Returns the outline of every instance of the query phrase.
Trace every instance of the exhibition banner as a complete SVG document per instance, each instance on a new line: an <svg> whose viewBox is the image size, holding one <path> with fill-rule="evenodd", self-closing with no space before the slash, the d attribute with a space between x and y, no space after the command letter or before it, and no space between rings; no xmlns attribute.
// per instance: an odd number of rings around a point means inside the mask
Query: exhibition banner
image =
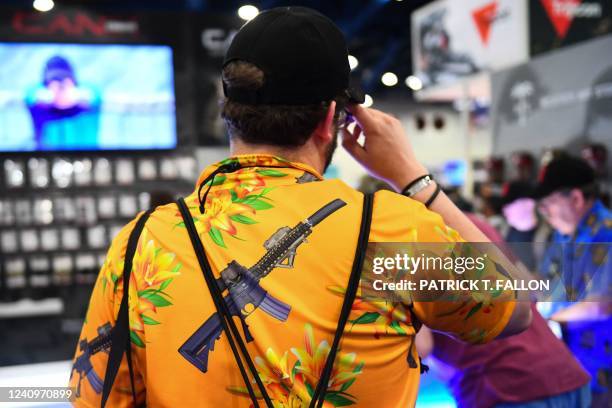
<svg viewBox="0 0 612 408"><path fill-rule="evenodd" d="M608 0L533 0L529 2L530 55L533 56L597 37L612 32L612 3Z"/></svg>
<svg viewBox="0 0 612 408"><path fill-rule="evenodd" d="M421 78L425 87L451 84L461 78L468 77L484 70L497 70L525 62L528 56L527 2L523 0L470 0L460 1L438 0L419 9L412 14L413 73Z"/></svg>
<svg viewBox="0 0 612 408"><path fill-rule="evenodd" d="M564 147L574 152L585 143L602 143L612 150L612 138L609 133L612 126L612 62L609 57L612 46L612 34L533 59L527 63L492 75L492 105L494 148L494 155L505 155L517 150L524 150L528 149L537 154L551 147Z"/></svg>

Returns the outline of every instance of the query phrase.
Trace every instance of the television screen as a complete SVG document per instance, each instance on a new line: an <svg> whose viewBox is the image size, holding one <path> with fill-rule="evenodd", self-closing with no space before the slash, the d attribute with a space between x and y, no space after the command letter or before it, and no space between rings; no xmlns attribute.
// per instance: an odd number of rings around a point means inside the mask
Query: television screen
<svg viewBox="0 0 612 408"><path fill-rule="evenodd" d="M170 46L152 45L115 45L28 43L0 43L0 146L0 151L7 152L34 151L68 151L170 149L176 147L177 140L176 129L172 52Z"/></svg>
<svg viewBox="0 0 612 408"><path fill-rule="evenodd" d="M467 170L466 166L466 162L462 160L451 160L444 163L443 172L441 179L441 183L445 186L450 187L460 187L464 185L466 180L466 174Z"/></svg>

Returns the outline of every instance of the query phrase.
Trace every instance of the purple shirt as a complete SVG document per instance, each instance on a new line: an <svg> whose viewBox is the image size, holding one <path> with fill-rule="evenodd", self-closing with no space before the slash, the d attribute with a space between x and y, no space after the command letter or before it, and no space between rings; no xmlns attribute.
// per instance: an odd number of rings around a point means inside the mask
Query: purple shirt
<svg viewBox="0 0 612 408"><path fill-rule="evenodd" d="M449 384L459 407L481 408L490 407L502 402L525 402L560 394L574 390L589 383L590 377L564 344L552 333L543 317L537 311L535 305L532 305L533 319L531 326L520 334L481 345L472 345L460 342L438 333L434 333L434 356L457 370ZM483 220L471 215L467 215L493 242L502 243L502 238L494 229Z"/></svg>

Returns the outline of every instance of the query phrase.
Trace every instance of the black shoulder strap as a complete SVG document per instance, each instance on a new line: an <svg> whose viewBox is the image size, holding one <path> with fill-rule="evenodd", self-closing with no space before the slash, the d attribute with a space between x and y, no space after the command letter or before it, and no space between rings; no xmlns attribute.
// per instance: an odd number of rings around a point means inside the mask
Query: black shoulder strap
<svg viewBox="0 0 612 408"><path fill-rule="evenodd" d="M373 204L373 194L367 194L364 198L361 225L352 269L344 299L334 339L328 356L320 378L310 404L310 408L316 407L320 408L324 402L325 396L340 342L342 336L357 292L366 252L371 224Z"/></svg>
<svg viewBox="0 0 612 408"><path fill-rule="evenodd" d="M272 402L268 395L264 385L259 376L254 364L240 335L228 307L218 286L210 265L206 256L204 248L195 226L193 219L183 198L180 198L177 203L192 244L195 253L202 271L223 328L248 391L254 407L259 408L259 404L251 382L244 367L240 353L242 354L265 402L267 407L273 408Z"/></svg>
<svg viewBox="0 0 612 408"><path fill-rule="evenodd" d="M130 375L132 394L135 405L136 403L136 395L134 383L134 378L131 354L128 299L129 291L129 284L132 267L133 258L136 250L138 241L145 224L153 210L151 209L142 214L131 233L128 240L125 256L123 275L123 293L117 319L111 334L111 345L108 362L104 379L103 389L101 403L101 407L104 408L109 397L123 357L125 351Z"/></svg>

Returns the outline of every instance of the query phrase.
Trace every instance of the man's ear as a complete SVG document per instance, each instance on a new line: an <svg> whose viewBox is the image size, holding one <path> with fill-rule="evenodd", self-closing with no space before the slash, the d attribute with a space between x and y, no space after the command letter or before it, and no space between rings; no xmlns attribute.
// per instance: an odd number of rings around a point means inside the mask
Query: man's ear
<svg viewBox="0 0 612 408"><path fill-rule="evenodd" d="M578 209L582 209L583 208L585 204L585 200L583 192L579 189L575 188L571 190L570 195L573 206Z"/></svg>
<svg viewBox="0 0 612 408"><path fill-rule="evenodd" d="M330 142L334 137L336 137L335 133L334 118L336 105L336 101L332 101L329 106L327 110L326 114L324 118L318 125L313 134L317 140L321 142L326 143Z"/></svg>

